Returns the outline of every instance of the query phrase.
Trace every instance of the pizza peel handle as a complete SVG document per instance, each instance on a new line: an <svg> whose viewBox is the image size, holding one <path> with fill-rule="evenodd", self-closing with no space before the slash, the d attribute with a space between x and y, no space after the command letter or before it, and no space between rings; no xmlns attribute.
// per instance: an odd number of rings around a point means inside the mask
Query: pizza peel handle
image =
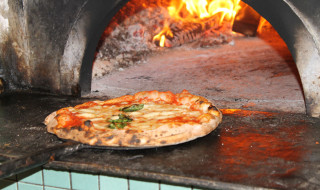
<svg viewBox="0 0 320 190"><path fill-rule="evenodd" d="M0 179L3 178L32 169L45 164L63 155L71 154L72 153L85 147L84 146L84 145L80 143L72 141L66 141L66 142L59 144L55 145L52 147L47 148L34 153L29 154L24 156L1 163L0 164Z"/></svg>

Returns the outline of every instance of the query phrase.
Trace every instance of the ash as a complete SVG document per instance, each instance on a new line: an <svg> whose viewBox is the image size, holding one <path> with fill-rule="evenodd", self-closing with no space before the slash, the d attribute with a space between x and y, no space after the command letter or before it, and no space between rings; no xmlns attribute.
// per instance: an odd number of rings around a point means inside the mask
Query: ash
<svg viewBox="0 0 320 190"><path fill-rule="evenodd" d="M161 31L164 26L166 20L174 25L184 26L184 23L178 23L170 18L168 11L165 7L157 6L151 6L147 8L141 8L142 4L138 6L133 2L125 7L113 18L100 40L96 53L96 57L93 66L93 72L92 77L97 79L116 71L121 71L129 67L143 63L145 63L148 56L156 54L161 54L174 48L181 48L181 44L171 48L162 48L158 46L152 41L153 37ZM205 48L212 47L223 44L232 43L232 39L231 32L226 32L231 30L229 26L219 27L219 30L213 29L198 31L197 37L191 37L187 39L182 39L186 42L182 46L185 48ZM134 11L132 7L136 7ZM181 30L185 30L182 27Z"/></svg>
<svg viewBox="0 0 320 190"><path fill-rule="evenodd" d="M104 35L100 41L100 46L97 51L96 59L94 63L93 72L93 77L101 77L116 70L121 70L130 66L144 62L146 56L154 51L161 51L159 47L152 43L152 37L156 34L154 29L163 26L162 20L163 20L166 13L167 13L165 9L161 7L152 7L143 10L136 14L127 18L120 24L114 27L114 28L109 35L110 28L107 28Z"/></svg>

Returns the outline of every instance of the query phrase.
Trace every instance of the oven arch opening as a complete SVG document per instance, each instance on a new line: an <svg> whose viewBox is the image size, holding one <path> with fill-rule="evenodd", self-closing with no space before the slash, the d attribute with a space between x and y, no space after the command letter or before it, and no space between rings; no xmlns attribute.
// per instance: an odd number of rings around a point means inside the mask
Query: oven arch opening
<svg viewBox="0 0 320 190"><path fill-rule="evenodd" d="M292 0L275 1L253 0L245 0L245 2L251 6L260 14L270 22L285 42L291 52L296 64L302 81L307 113L312 116L316 117L320 117L320 65L318 64L320 59L319 50L319 34L315 31L319 31L319 21L309 13L307 8L312 7L313 11L319 11L319 3L313 1L305 4ZM71 89L73 94L81 93L83 95L91 91L92 65L94 57L94 52L96 47L105 27L116 12L128 1L120 1L106 2L100 1L94 5L90 2L84 5L81 11L78 15L70 32L61 62L61 68L68 68L77 71L79 76L78 81L76 77L71 79L67 76L62 76L61 87L62 93L69 94ZM70 60L70 55L76 55L76 60ZM61 76L68 72L61 71ZM78 49L83 53L74 52Z"/></svg>

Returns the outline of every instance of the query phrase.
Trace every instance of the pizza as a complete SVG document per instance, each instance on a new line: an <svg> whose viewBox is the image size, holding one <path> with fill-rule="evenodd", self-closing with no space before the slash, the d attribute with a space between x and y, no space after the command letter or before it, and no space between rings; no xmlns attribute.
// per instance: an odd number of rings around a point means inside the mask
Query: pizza
<svg viewBox="0 0 320 190"><path fill-rule="evenodd" d="M193 95L184 89L181 93L175 94L171 92L147 91L139 92L133 95L126 95L116 98L102 101L100 100L91 101L72 107L66 107L54 112L47 116L44 122L47 127L48 132L52 133L63 139L68 139L91 145L101 146L134 147L156 147L176 144L185 142L207 135L216 128L222 119L222 115L218 108L204 97Z"/></svg>

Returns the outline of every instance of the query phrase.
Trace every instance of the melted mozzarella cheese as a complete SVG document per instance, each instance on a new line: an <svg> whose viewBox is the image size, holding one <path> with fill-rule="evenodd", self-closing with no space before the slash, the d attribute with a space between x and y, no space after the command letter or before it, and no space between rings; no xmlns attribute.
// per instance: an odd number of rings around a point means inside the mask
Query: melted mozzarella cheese
<svg viewBox="0 0 320 190"><path fill-rule="evenodd" d="M108 129L109 122L107 121L110 119L117 119L120 113L127 115L134 120L127 123L127 127L135 129L146 130L150 130L169 123L172 122L172 119L178 118L177 120L182 122L186 122L193 121L202 114L200 111L190 110L188 106L182 105L160 104L150 102L143 105L143 109L136 111L127 113L120 111L121 108L129 106L125 104L105 105L101 106L100 105L87 108L80 109L76 111L75 110L71 111L77 116L82 118L89 119L93 122L94 126L98 129Z"/></svg>

